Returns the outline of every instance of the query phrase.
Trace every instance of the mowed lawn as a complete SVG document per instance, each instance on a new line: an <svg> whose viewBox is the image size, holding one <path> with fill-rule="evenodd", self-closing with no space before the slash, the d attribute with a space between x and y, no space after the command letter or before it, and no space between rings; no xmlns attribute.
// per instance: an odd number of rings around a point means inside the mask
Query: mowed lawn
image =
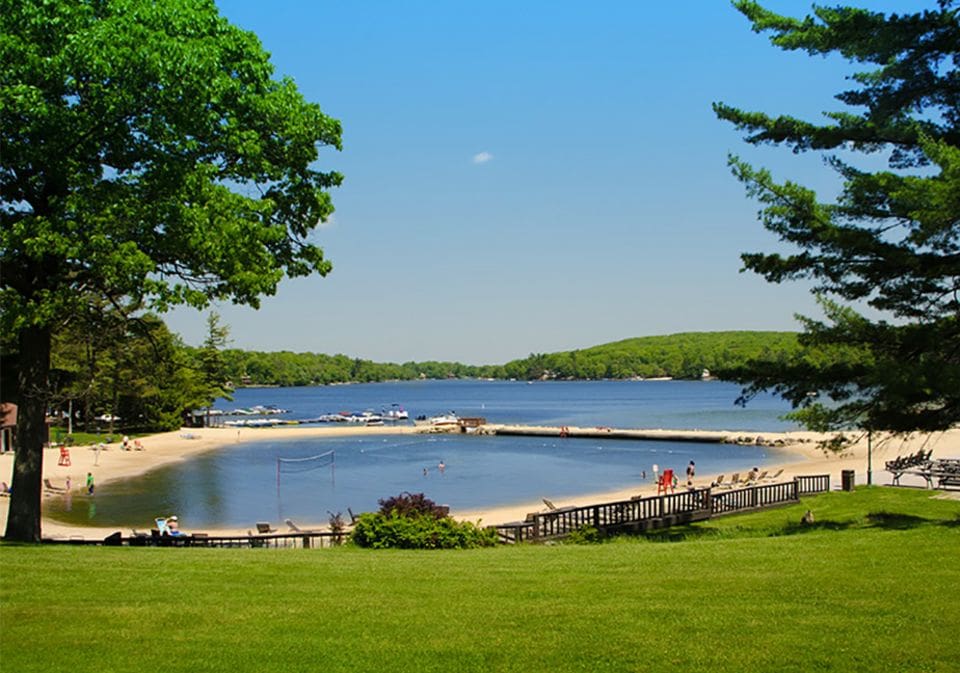
<svg viewBox="0 0 960 673"><path fill-rule="evenodd" d="M50 546L0 546L0 671L56 671L676 671L960 671L960 501L937 499L920 490L874 488L810 498L798 506L719 520L670 533L674 541L619 540L603 544L502 547L472 551L426 552L367 551L348 547L331 550L93 548ZM818 524L806 529L796 524L805 509L813 508Z"/></svg>

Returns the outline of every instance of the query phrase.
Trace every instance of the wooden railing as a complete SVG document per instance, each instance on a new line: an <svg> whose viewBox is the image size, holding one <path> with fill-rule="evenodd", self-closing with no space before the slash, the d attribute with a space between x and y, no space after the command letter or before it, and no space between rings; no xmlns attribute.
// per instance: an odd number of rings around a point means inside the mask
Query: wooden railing
<svg viewBox="0 0 960 673"><path fill-rule="evenodd" d="M803 476L794 477L799 486L799 495L803 495L827 492L830 490L830 474L825 475Z"/></svg>
<svg viewBox="0 0 960 673"><path fill-rule="evenodd" d="M716 491L707 488L578 507L569 507L529 514L525 521L501 524L495 527L501 543L536 542L561 538L581 528L589 526L605 533L628 531L638 531L704 520L718 515L784 505L798 502L801 495L829 491L829 474L796 478L787 482L757 485L731 490Z"/></svg>
<svg viewBox="0 0 960 673"><path fill-rule="evenodd" d="M347 535L327 532L298 532L267 534L224 536L213 536L200 533L191 535L169 536L123 536L118 532L105 538L88 539L84 537L74 536L68 539L44 539L43 543L83 545L124 546L195 547L214 547L287 548L326 548L338 546L347 540Z"/></svg>

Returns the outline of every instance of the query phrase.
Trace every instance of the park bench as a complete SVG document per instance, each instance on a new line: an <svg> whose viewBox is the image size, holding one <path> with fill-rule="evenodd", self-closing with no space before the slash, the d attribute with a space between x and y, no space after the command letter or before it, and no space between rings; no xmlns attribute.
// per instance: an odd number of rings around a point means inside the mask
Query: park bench
<svg viewBox="0 0 960 673"><path fill-rule="evenodd" d="M928 487L932 488L935 479L937 482L937 488L960 487L960 459L938 459L933 461L922 471L922 475L927 481Z"/></svg>
<svg viewBox="0 0 960 673"><path fill-rule="evenodd" d="M902 476L907 473L921 473L922 475L923 470L916 471L912 468L924 467L929 463L932 450L925 451L921 449L917 453L898 457L885 463L885 470L889 472L893 475L893 484L898 486Z"/></svg>

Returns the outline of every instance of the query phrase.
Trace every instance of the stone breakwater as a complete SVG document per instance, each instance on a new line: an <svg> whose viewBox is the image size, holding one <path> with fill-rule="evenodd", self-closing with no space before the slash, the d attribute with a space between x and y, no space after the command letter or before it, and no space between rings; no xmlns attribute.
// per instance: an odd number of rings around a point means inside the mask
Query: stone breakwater
<svg viewBox="0 0 960 673"><path fill-rule="evenodd" d="M606 427L545 426L503 425L487 424L472 430L477 434L486 435L584 438L597 439L628 439L632 440L735 444L740 445L779 447L786 447L811 441L805 437L792 436L788 433L779 433L760 435L753 435L740 432L694 430L640 429L622 429Z"/></svg>

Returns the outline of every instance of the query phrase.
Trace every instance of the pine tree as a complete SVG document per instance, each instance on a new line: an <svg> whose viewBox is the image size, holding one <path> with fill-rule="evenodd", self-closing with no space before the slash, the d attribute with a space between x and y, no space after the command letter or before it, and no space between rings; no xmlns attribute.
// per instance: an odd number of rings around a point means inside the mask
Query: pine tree
<svg viewBox="0 0 960 673"><path fill-rule="evenodd" d="M754 2L741 0L734 5L751 21L755 32L769 33L775 47L817 55L836 54L870 69L851 75L852 87L835 98L851 109L827 114L827 123L817 124L791 117L744 111L721 103L714 104L716 114L746 133L748 143L784 145L796 152L823 152L843 185L836 202L823 203L814 191L792 182L778 182L768 173L732 156L731 169L761 206L762 225L799 251L790 255L751 253L742 255L744 267L775 283L798 279L813 280L827 319L823 321L803 318L805 354L781 363L757 361L731 374L746 385L744 400L763 389L774 389L800 408L794 415L813 430L853 427L899 432L944 430L960 422L960 70L960 25L956 0L941 0L929 11L886 15L864 9L814 7L813 14L801 20L777 15ZM871 172L839 156L881 155L888 168ZM877 319L862 316L864 305L876 310Z"/></svg>

